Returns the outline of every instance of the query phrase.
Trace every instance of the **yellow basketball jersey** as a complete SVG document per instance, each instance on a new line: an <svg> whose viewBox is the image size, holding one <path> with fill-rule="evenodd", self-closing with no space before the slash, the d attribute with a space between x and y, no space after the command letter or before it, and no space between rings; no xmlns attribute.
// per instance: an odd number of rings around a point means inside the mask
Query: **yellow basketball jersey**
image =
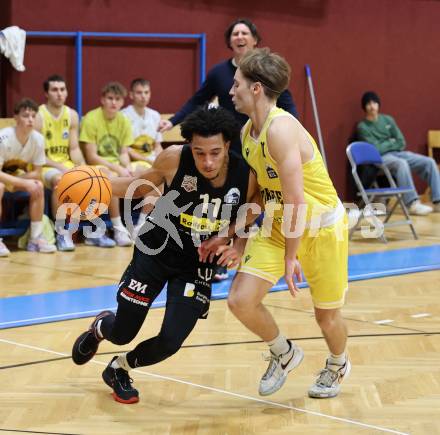
<svg viewBox="0 0 440 435"><path fill-rule="evenodd" d="M244 158L253 169L256 175L266 210L273 214L274 222L281 222L283 211L283 197L277 164L270 154L267 145L267 131L273 119L282 116L293 116L282 109L274 107L270 112L257 139L251 136L252 121L248 120L243 129L242 138L242 150ZM313 158L302 165L304 188L304 195L307 206L307 223L314 216L331 212L339 206L340 202L332 182L324 164L322 157L314 140L307 131L307 133L313 145L314 153Z"/></svg>
<svg viewBox="0 0 440 435"><path fill-rule="evenodd" d="M55 162L62 163L70 159L69 150L69 138L71 122L71 118L70 109L66 106L64 106L60 115L56 120L44 104L39 107L39 113L43 120L42 133L45 139L45 148L46 156Z"/></svg>

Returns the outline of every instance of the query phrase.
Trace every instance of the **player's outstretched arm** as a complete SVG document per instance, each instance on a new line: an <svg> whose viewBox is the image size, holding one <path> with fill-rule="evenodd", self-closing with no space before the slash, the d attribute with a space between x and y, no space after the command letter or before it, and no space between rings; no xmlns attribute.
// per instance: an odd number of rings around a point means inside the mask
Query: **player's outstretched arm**
<svg viewBox="0 0 440 435"><path fill-rule="evenodd" d="M133 198L140 198L145 196L153 190L155 190L164 183L170 184L179 166L180 156L182 147L175 145L170 147L169 147L160 154L153 164L153 166L137 176L131 177L122 177L112 178L111 180L113 195L117 197L124 197L130 185L134 182L139 185L134 191Z"/></svg>

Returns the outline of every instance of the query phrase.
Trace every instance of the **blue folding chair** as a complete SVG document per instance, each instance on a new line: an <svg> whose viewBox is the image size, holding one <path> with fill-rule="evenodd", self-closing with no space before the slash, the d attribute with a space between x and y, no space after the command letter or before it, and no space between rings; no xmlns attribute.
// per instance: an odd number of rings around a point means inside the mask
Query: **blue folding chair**
<svg viewBox="0 0 440 435"><path fill-rule="evenodd" d="M404 203L402 197L403 194L413 191L413 187L397 187L393 178L389 170L383 162L380 154L375 146L366 142L353 142L345 149L352 168L352 174L358 190L358 194L362 199L365 206L358 216L356 224L351 229L349 235L350 239L355 231L359 228L361 220L365 215L365 209L373 211L373 204L375 198L380 197L387 199L394 197L396 200L392 207L387 209L385 217L382 223L384 228L405 225L409 225L415 239L418 238L407 208ZM363 185L357 171L357 166L365 164L374 165L381 169L389 183L389 187L379 187L366 189ZM388 221L399 204L406 218L407 219L390 222ZM380 238L383 242L387 242L386 238L383 231Z"/></svg>

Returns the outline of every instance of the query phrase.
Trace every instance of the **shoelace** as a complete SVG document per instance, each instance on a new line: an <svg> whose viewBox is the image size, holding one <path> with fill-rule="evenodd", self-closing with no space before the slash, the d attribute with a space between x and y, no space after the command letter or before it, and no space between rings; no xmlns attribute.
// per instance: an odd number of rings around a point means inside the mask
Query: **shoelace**
<svg viewBox="0 0 440 435"><path fill-rule="evenodd" d="M116 369L115 371L116 377L120 382L123 388L126 390L132 389L131 384L133 383L133 379L129 376L128 372L123 369Z"/></svg>
<svg viewBox="0 0 440 435"><path fill-rule="evenodd" d="M281 357L282 356L275 356L275 355L271 353L269 354L262 354L264 360L266 361L270 361L269 365L267 369L262 378L266 380L267 379L273 374Z"/></svg>
<svg viewBox="0 0 440 435"><path fill-rule="evenodd" d="M331 387L334 382L338 377L338 373L327 368L325 368L319 372L318 378L316 382L316 384L326 387Z"/></svg>

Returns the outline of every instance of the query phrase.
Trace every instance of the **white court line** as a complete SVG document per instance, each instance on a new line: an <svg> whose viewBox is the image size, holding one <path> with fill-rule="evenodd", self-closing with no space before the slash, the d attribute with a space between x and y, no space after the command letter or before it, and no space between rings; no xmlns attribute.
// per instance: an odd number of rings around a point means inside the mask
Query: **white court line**
<svg viewBox="0 0 440 435"><path fill-rule="evenodd" d="M412 318L418 318L429 317L432 315L429 313L419 313L417 314L411 315Z"/></svg>
<svg viewBox="0 0 440 435"><path fill-rule="evenodd" d="M334 416L318 412L308 410L276 402L270 401L232 392L225 390L207 386L153 373L137 369L132 369L133 372L138 373L159 379L170 381L222 394L247 400L274 406L281 408L288 409L315 416L326 418L340 422L377 430L388 433L403 435L410 435L407 433L398 431L378 426L372 425L349 419ZM35 350L61 356L70 356L70 355L54 351L47 349L20 343L0 338L0 342ZM108 363L103 362L92 359L91 362L104 366L107 366Z"/></svg>
<svg viewBox="0 0 440 435"><path fill-rule="evenodd" d="M386 319L382 320L374 321L373 323L381 325L382 324L388 324L394 322L394 320L390 319Z"/></svg>

